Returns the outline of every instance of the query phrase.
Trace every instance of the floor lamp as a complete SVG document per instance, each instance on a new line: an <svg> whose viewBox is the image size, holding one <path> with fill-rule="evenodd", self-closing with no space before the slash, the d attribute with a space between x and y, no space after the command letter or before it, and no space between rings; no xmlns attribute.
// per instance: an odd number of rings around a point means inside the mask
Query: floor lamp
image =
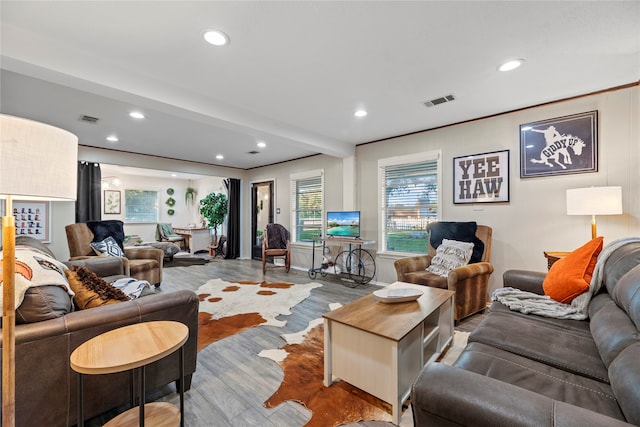
<svg viewBox="0 0 640 427"><path fill-rule="evenodd" d="M48 125L12 116L0 115L0 198L4 199L5 210L2 219L3 252L2 259L2 427L11 427L15 425L15 288L15 223L12 200L67 201L75 200L77 183L77 137L67 131Z"/></svg>
<svg viewBox="0 0 640 427"><path fill-rule="evenodd" d="M592 220L591 227L593 240L597 235L596 220L595 215L615 215L623 213L622 206L622 188L619 186L608 186L606 187L593 187L573 189L568 189L566 201L567 211L567 215L592 215Z"/></svg>

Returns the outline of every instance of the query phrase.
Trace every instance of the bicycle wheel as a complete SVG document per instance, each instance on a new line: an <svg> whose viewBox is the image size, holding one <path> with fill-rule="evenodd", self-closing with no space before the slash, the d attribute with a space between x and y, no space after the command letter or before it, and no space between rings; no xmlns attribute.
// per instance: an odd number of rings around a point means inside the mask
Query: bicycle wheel
<svg viewBox="0 0 640 427"><path fill-rule="evenodd" d="M359 284L365 284L371 281L375 275L376 269L375 261L372 255L365 249L358 248L351 251L350 258L348 263L349 267L348 272L351 280Z"/></svg>
<svg viewBox="0 0 640 427"><path fill-rule="evenodd" d="M335 275L340 279L345 282L349 282L354 283L353 279L351 279L349 275L349 271L351 263L349 251L342 251L337 254L334 260L334 267L333 265Z"/></svg>

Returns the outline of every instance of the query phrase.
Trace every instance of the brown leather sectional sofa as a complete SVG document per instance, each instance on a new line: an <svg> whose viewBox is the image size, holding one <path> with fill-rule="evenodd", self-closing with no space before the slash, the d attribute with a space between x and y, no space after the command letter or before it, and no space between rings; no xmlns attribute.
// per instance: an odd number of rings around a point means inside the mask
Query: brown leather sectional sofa
<svg viewBox="0 0 640 427"><path fill-rule="evenodd" d="M16 325L16 427L46 426L51 427L71 426L77 424L77 375L70 367L69 358L74 349L87 340L104 332L126 325L148 321L169 320L181 322L189 327L189 337L185 345L185 389L189 389L192 375L195 371L197 351L197 324L199 300L193 291L184 291L152 294L133 300L73 312L46 320ZM85 375L84 380L84 414L87 419L130 402L130 372L101 375ZM151 391L179 379L178 352L146 366L146 391ZM78 262L101 276L121 277L125 270L119 257L96 258ZM36 309L40 299L49 298L48 305L57 305L51 295L43 295L44 289L37 289L36 293L24 297L35 299ZM54 288L48 285L37 288Z"/></svg>
<svg viewBox="0 0 640 427"><path fill-rule="evenodd" d="M513 312L498 302L494 302L487 316L469 337L468 345L452 367L437 362L426 366L414 384L411 397L415 426L597 426L640 425L640 243L630 243L615 250L604 265L604 281L601 291L591 299L589 306L589 320L562 320ZM504 285L542 294L544 274L512 269L504 273Z"/></svg>

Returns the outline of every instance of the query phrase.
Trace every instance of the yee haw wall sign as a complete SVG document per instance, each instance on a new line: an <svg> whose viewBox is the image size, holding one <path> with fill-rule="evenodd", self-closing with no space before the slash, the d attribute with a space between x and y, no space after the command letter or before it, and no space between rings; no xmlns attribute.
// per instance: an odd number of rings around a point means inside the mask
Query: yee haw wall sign
<svg viewBox="0 0 640 427"><path fill-rule="evenodd" d="M509 202L509 150L499 151L453 158L454 174L454 203L470 203Z"/></svg>

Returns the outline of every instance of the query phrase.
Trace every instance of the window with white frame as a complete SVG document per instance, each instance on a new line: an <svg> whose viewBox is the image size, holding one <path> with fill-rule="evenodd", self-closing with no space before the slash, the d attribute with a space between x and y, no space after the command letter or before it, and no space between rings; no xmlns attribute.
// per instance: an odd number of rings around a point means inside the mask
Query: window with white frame
<svg viewBox="0 0 640 427"><path fill-rule="evenodd" d="M441 156L439 150L415 155L401 156L378 160L378 187L380 214L380 250L384 252L413 253L426 253L428 240L427 224L438 220L441 201L441 169L440 160Z"/></svg>
<svg viewBox="0 0 640 427"><path fill-rule="evenodd" d="M321 237L322 233L323 213L323 170L316 170L290 175L291 201L291 233L292 241L297 242L307 242L314 237Z"/></svg>
<svg viewBox="0 0 640 427"><path fill-rule="evenodd" d="M158 222L159 214L158 191L136 190L125 190L125 222L130 223L139 223Z"/></svg>

